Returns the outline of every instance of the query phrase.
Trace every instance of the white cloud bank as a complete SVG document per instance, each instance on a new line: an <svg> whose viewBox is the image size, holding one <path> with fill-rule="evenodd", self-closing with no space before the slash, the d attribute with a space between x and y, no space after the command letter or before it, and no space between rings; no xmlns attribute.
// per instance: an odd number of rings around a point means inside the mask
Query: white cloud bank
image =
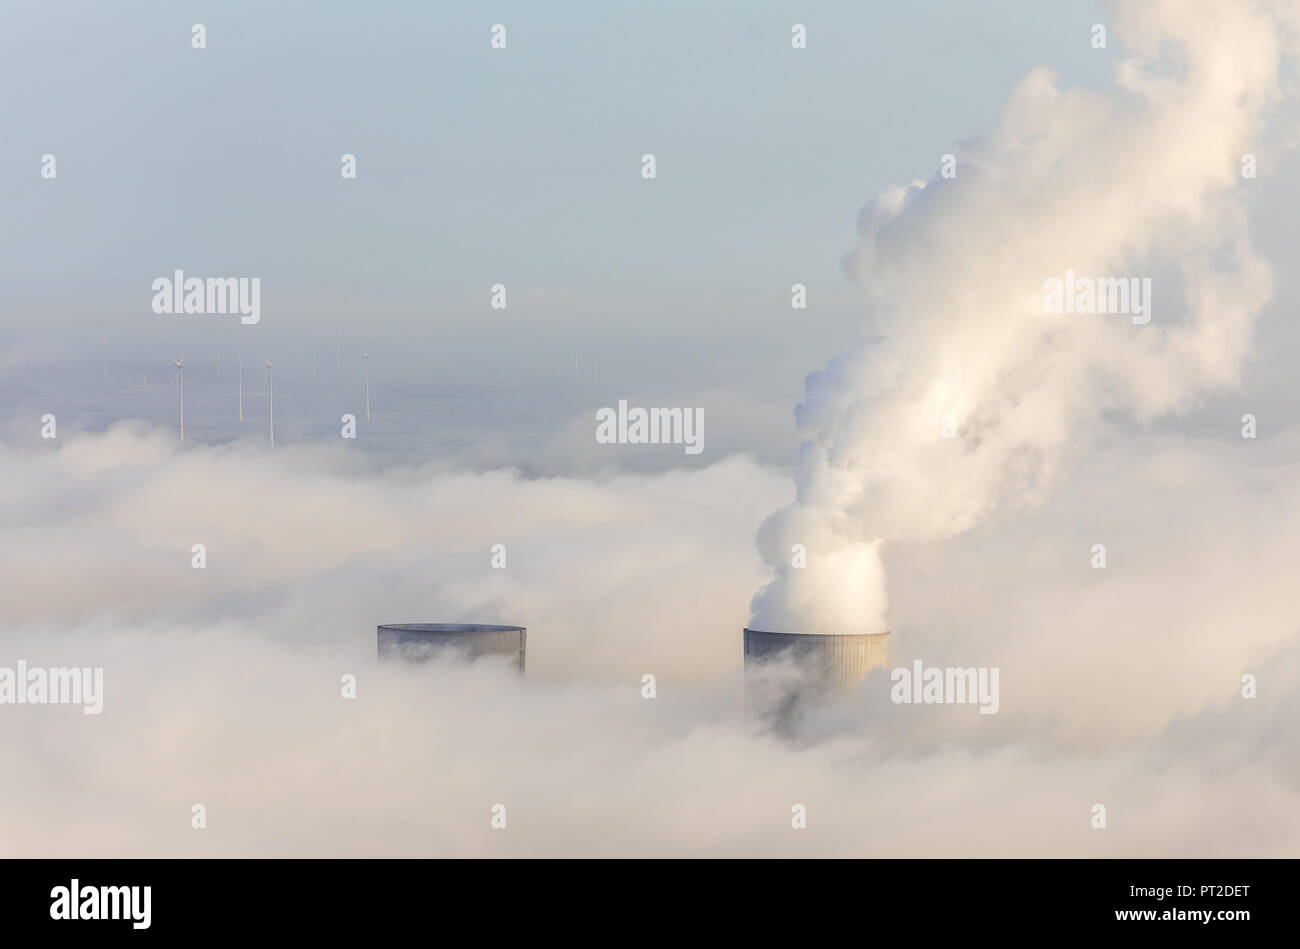
<svg viewBox="0 0 1300 949"><path fill-rule="evenodd" d="M798 741L773 738L741 712L740 627L761 568L750 541L753 520L789 491L786 478L739 457L690 473L616 478L603 484L403 470L357 476L344 449L177 448L171 433L127 424L38 453L0 449L0 478L12 489L3 508L0 661L105 667L104 713L92 717L62 706L0 706L7 791L0 803L8 854L611 855L1290 854L1300 842L1300 774L1283 751L1295 742L1298 598L1290 575L1300 549L1296 433L1254 441L1116 440L1090 458L1039 506L944 542L900 545L892 573L901 628L893 663L1001 666L1001 711L981 717L974 706L891 706L886 676L875 673L857 700L812 719ZM374 662L374 626L382 621L513 621L530 627L526 680L489 666L396 668ZM1108 543L1110 567L1093 571L1087 551L1096 540ZM206 539L210 566L192 570L189 547ZM1108 805L1108 830L1087 826L1093 803ZM1259 677L1259 699L1238 696L1241 674ZM808 831L790 829L790 806L808 806ZM489 545L507 544L507 569L489 567ZM192 804L207 806L208 829L190 829ZM340 698L340 677L358 676L358 699ZM508 828L491 830L490 807L506 804ZM658 697L641 699L642 674L657 675Z"/></svg>

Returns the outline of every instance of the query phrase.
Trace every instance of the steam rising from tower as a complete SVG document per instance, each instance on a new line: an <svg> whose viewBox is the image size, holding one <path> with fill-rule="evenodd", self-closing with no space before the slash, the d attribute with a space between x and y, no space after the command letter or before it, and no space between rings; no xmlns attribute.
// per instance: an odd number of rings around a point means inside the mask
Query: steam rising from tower
<svg viewBox="0 0 1300 949"><path fill-rule="evenodd" d="M1162 414L1186 411L1210 390L1237 385L1256 317L1271 294L1271 270L1250 246L1242 202L1241 160L1261 143L1261 119L1291 85L1278 81L1283 40L1295 43L1296 4L1155 2L1117 5L1110 31L1129 53L1117 67L1115 91L1062 89L1051 70L1036 67L1016 86L989 135L956 146L956 175L889 189L859 214L859 244L845 257L845 270L865 291L877 339L812 373L796 415L802 438L795 501L762 524L757 543L775 578L753 599L751 627L824 633L876 633L885 630L888 602L882 553L886 544L943 539L973 528L1003 506L1032 503L1048 489L1068 451L1081 449L1113 413L1143 424ZM1045 313L1044 283L1069 271L1101 277L1151 276L1154 290L1151 323L1137 326L1127 316ZM792 565L791 549L806 548L806 566Z"/></svg>

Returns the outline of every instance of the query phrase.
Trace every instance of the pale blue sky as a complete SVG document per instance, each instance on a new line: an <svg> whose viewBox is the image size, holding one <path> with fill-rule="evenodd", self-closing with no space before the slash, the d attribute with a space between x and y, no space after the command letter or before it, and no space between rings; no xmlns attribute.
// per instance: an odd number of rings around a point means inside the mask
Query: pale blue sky
<svg viewBox="0 0 1300 949"><path fill-rule="evenodd" d="M0 379L19 418L99 377L104 335L113 338L113 385L151 375L151 387L130 392L87 390L72 415L90 428L127 416L170 424L173 394L152 384L167 377L170 353L187 352L192 437L229 438L224 416L231 394L214 365L242 342L254 363L277 360L277 420L286 431L325 432L358 403L359 347L371 348L380 426L396 437L427 430L444 436L449 454L478 438L504 447L486 459L552 466L542 447L617 398L712 406L711 447L789 461L798 445L791 418L806 375L871 334L860 296L840 271L860 209L885 187L936 174L941 155L991 127L998 107L1029 68L1047 63L1069 84L1107 85L1118 48L1092 49L1089 28L1107 16L1096 2L709 2L293 3L81 2L18 0L0 9L0 182ZM235 319L161 317L150 312L151 280L180 266L192 275L261 276L262 323L241 328ZM325 393L308 384L314 351L322 375L332 370L339 345L347 388ZM1288 219L1263 214L1264 253L1294 241ZM1300 349L1281 323L1262 321L1272 352ZM487 309L488 287L501 281L511 289L508 312ZM809 310L791 313L789 286L808 285ZM40 155L57 155L58 180L40 179ZM340 178L342 153L357 155L359 179ZM807 25L808 48L790 48L791 23ZM657 155L658 179L641 179L640 156ZM207 49L190 48L191 24L207 26ZM490 27L507 25L507 49L490 48ZM1269 363L1248 378L1285 381Z"/></svg>
<svg viewBox="0 0 1300 949"><path fill-rule="evenodd" d="M0 79L5 89L0 196L10 223L0 238L0 274L15 290L52 280L64 293L94 286L115 313L139 312L139 282L180 265L199 272L262 274L276 300L334 287L382 301L386 292L473 292L493 283L616 294L678 289L746 293L793 280L840 290L839 257L852 242L855 211L885 185L928 175L960 139L987 127L999 102L1029 65L1050 61L1069 81L1104 82L1110 52L1090 49L1086 30L1100 15L1093 3L998 2L977 4L816 2L296 3L73 3L44 0L7 4L0 40ZM37 177L39 157L49 151L59 159L57 188ZM647 151L657 155L659 180L643 182L638 159ZM508 26L508 49L491 50L488 31L495 21ZM788 34L794 21L808 25L808 49L792 50ZM208 27L208 49L191 50L188 30L197 21ZM339 155L358 155L358 181L339 178Z"/></svg>

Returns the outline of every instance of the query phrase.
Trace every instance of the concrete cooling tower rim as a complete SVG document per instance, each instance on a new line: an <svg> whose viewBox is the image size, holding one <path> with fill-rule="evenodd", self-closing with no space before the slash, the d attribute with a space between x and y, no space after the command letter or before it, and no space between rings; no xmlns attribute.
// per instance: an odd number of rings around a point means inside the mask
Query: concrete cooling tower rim
<svg viewBox="0 0 1300 949"><path fill-rule="evenodd" d="M858 633L854 634L836 633L816 633L797 631L784 631L762 630L746 627L742 632L767 636L855 639L890 636L890 630L876 633Z"/></svg>
<svg viewBox="0 0 1300 949"><path fill-rule="evenodd" d="M381 630L390 630L406 632L449 633L507 632L523 632L527 628L519 626L482 624L451 624L429 623L415 623L411 624L382 624L377 627Z"/></svg>

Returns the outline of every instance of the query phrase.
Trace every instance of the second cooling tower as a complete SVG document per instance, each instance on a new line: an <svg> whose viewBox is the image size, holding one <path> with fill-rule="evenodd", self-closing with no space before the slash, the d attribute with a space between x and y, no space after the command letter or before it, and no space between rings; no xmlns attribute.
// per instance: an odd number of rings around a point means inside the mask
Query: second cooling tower
<svg viewBox="0 0 1300 949"><path fill-rule="evenodd" d="M381 660L393 658L419 662L439 654L452 653L467 659L496 656L507 658L520 674L524 673L526 652L526 628L517 626L470 624L389 624L377 626L378 655Z"/></svg>

